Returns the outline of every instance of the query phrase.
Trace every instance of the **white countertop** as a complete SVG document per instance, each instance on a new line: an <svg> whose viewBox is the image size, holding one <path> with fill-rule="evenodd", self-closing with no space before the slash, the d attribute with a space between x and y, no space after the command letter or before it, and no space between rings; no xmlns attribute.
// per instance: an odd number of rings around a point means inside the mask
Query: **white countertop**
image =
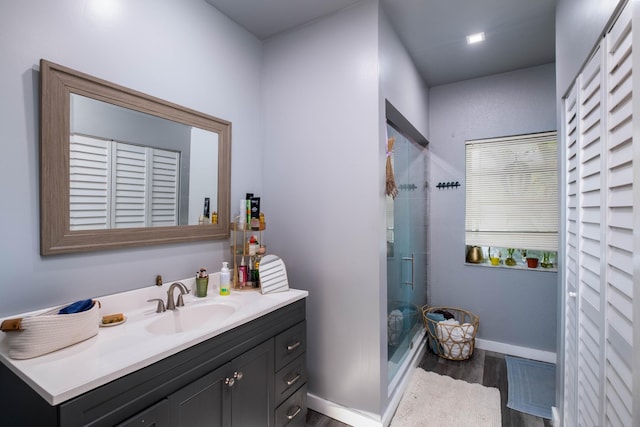
<svg viewBox="0 0 640 427"><path fill-rule="evenodd" d="M120 325L100 328L97 336L63 349L31 359L15 360L8 357L8 346L4 339L7 333L0 333L0 361L33 388L51 405L57 405L116 379L150 365L165 358L308 296L308 291L294 290L264 295L256 291L234 291L228 296L212 295L211 290L206 298L197 298L191 294L184 297L185 309L199 305L221 302L236 306L237 310L227 318L216 323L211 322L195 330L165 335L156 335L147 331L147 326L159 317L172 312L155 313L156 303L145 302L152 298L160 298L166 301L168 283L161 287L153 286L119 294L96 298L102 304L100 316L122 312L128 320ZM191 289L195 288L194 278L181 281ZM41 312L14 315L9 317L23 317Z"/></svg>

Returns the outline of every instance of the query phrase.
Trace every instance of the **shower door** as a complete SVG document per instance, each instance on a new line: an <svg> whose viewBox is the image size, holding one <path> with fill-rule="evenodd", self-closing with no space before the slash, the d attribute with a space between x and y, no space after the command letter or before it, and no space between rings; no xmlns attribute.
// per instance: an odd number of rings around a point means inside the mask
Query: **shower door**
<svg viewBox="0 0 640 427"><path fill-rule="evenodd" d="M390 384L415 346L423 329L421 308L426 302L427 232L427 190L425 184L427 177L427 152L426 148L410 140L392 126L387 125L388 138L395 138L392 159L396 185L399 190L395 200L387 195L387 325L388 379Z"/></svg>

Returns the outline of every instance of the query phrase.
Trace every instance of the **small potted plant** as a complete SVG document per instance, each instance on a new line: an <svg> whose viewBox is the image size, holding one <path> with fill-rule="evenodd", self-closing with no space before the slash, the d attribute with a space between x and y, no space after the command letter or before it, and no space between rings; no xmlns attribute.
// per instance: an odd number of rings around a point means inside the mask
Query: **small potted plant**
<svg viewBox="0 0 640 427"><path fill-rule="evenodd" d="M496 266L499 265L500 261L500 254L499 250L498 252L494 257L491 253L491 247L489 247L488 253L490 262L492 266Z"/></svg>
<svg viewBox="0 0 640 427"><path fill-rule="evenodd" d="M543 257L541 262L541 266L544 268L551 268L553 267L553 263L550 260L551 253L549 252L543 252Z"/></svg>
<svg viewBox="0 0 640 427"><path fill-rule="evenodd" d="M516 262L514 258L513 257L514 251L515 253L515 248L507 248L507 257L505 260L505 265L510 266L515 266L516 264Z"/></svg>

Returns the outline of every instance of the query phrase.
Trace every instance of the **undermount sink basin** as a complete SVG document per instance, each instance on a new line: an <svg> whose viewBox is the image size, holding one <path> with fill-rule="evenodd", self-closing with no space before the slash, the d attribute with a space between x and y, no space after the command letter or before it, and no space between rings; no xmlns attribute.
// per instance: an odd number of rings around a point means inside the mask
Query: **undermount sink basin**
<svg viewBox="0 0 640 427"><path fill-rule="evenodd" d="M160 335L165 335L186 332L209 326L225 319L234 313L237 308L232 305L215 303L191 307L180 307L161 314L160 317L150 323L146 328L148 332Z"/></svg>

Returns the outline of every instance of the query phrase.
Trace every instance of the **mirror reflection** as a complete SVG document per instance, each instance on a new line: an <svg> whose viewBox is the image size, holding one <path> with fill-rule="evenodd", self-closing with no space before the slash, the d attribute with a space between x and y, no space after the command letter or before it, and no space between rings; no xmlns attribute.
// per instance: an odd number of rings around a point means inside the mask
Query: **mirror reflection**
<svg viewBox="0 0 640 427"><path fill-rule="evenodd" d="M211 221L214 212L218 210L217 191L218 137L216 133L72 93L70 123L70 230L77 230L192 225Z"/></svg>
<svg viewBox="0 0 640 427"><path fill-rule="evenodd" d="M41 128L40 167L40 253L47 255L228 238L230 233L231 122L44 60L40 61Z"/></svg>

